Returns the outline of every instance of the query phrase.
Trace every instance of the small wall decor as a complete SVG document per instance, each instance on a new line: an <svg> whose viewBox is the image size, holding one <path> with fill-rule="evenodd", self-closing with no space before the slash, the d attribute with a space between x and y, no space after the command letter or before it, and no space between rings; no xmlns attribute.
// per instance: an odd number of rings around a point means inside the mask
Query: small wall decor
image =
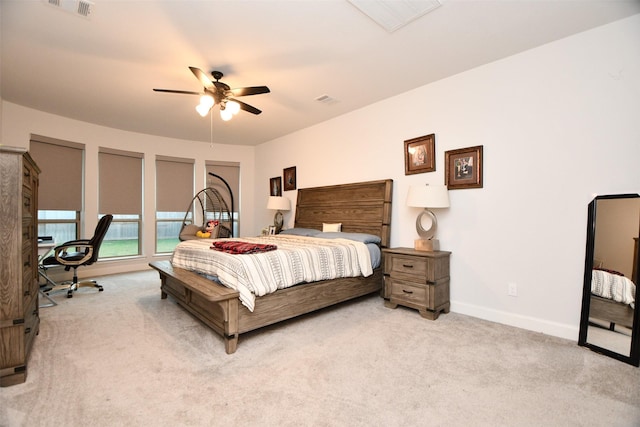
<svg viewBox="0 0 640 427"><path fill-rule="evenodd" d="M294 166L295 167L290 167L283 170L284 180L284 191L295 190L296 188L296 167Z"/></svg>
<svg viewBox="0 0 640 427"><path fill-rule="evenodd" d="M407 140L404 141L405 171L405 175L436 171L435 170L435 134L432 134Z"/></svg>
<svg viewBox="0 0 640 427"><path fill-rule="evenodd" d="M469 188L483 188L483 146L475 146L467 148L445 151L445 182L449 190Z"/></svg>
<svg viewBox="0 0 640 427"><path fill-rule="evenodd" d="M270 178L270 196L282 196L282 178L280 177L273 177L275 178Z"/></svg>

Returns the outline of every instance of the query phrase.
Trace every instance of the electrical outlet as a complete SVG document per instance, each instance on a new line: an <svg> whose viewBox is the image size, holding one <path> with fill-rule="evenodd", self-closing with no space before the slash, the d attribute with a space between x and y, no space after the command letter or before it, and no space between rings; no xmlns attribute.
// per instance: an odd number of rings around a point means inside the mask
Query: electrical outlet
<svg viewBox="0 0 640 427"><path fill-rule="evenodd" d="M509 283L508 286L508 295L510 296L517 297L517 285L514 283Z"/></svg>

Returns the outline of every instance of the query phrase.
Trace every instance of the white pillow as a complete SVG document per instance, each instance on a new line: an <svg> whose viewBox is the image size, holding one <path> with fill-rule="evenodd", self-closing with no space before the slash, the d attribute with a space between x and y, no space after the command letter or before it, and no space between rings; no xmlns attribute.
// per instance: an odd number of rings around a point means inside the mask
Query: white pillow
<svg viewBox="0 0 640 427"><path fill-rule="evenodd" d="M323 223L323 232L341 232L341 229L342 223Z"/></svg>

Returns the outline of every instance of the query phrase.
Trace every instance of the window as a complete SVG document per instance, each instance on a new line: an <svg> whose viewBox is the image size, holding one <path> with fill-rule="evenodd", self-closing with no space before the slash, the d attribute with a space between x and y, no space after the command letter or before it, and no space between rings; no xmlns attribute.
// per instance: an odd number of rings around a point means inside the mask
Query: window
<svg viewBox="0 0 640 427"><path fill-rule="evenodd" d="M141 255L141 238L143 167L143 154L99 147L99 216L111 213L114 217L100 249L100 258L132 256Z"/></svg>
<svg viewBox="0 0 640 427"><path fill-rule="evenodd" d="M194 194L194 160L160 156L156 156L156 253L167 253L172 252L179 241L179 236L185 216L185 211L189 206ZM193 219L193 212L186 218L186 222L191 223Z"/></svg>
<svg viewBox="0 0 640 427"><path fill-rule="evenodd" d="M80 211L56 210L44 210L38 209L38 236L51 236L56 244L61 244L65 242L78 239L80 224Z"/></svg>
<svg viewBox="0 0 640 427"><path fill-rule="evenodd" d="M232 213L233 227L233 236L239 236L239 189L240 171L239 163L233 162L224 162L206 161L205 164L207 176L206 178L207 186L216 189L223 196L228 207Z"/></svg>
<svg viewBox="0 0 640 427"><path fill-rule="evenodd" d="M55 242L59 244L79 238L80 234L80 214L82 210L84 173L83 172L84 144L60 140L38 135L31 135L30 144L30 153L40 169L38 196L38 236L52 236Z"/></svg>

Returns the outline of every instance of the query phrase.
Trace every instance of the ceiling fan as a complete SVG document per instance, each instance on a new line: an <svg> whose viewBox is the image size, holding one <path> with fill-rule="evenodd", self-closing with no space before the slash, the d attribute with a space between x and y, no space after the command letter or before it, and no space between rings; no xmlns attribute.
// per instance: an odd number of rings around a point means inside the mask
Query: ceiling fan
<svg viewBox="0 0 640 427"><path fill-rule="evenodd" d="M223 73L219 71L212 71L211 74L216 81L212 81L201 69L194 67L188 67L204 87L204 92L200 92L154 88L153 90L157 92L163 92L194 95L200 95L200 104L195 108L202 117L206 116L215 104L219 105L222 119L226 121L232 118L240 109L256 115L261 113L262 111L250 105L236 99L237 97L269 93L270 89L266 86L262 86L244 87L231 89L228 85L219 80L223 77Z"/></svg>

